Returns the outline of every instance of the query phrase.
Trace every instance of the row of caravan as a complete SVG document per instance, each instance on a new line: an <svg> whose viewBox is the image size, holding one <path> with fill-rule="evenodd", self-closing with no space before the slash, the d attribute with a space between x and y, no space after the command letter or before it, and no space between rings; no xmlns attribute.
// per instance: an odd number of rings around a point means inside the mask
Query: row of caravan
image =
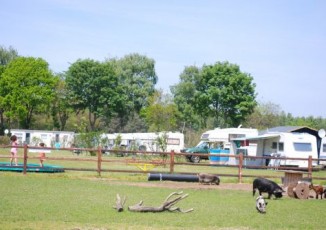
<svg viewBox="0 0 326 230"><path fill-rule="evenodd" d="M308 160L293 160L284 158L303 158L308 159L309 155L314 159L320 159L317 161L313 161L313 166L320 164L326 164L326 142L325 131L321 130L319 131L306 127L282 126L259 132L257 129L240 128L213 129L202 134L199 144L195 147L184 149L187 154L186 158L191 162L196 163L203 159L208 158L204 156L192 155L195 153L211 153L209 159L211 164L221 164L232 165L237 164L235 157L225 157L225 154L229 154L234 155L242 153L246 156L258 156L275 157L275 159L269 158L245 158L244 164L249 166L259 166L263 165L270 166L289 166L308 167ZM223 154L224 156L219 157L218 154Z"/></svg>
<svg viewBox="0 0 326 230"><path fill-rule="evenodd" d="M152 133L122 133L106 134L102 134L102 138L108 141L106 143L106 148L110 149L117 144L118 137L120 137L121 141L118 145L123 147L127 150L137 150L144 151L159 152L161 151L168 152L172 151L179 152L184 148L184 134L177 132L164 132L156 133L150 132ZM163 148L162 144L159 143L158 138L163 138L166 142Z"/></svg>
<svg viewBox="0 0 326 230"><path fill-rule="evenodd" d="M158 137L166 136L166 147L165 151L169 151L173 150L179 153L184 147L184 134L177 132L162 132L160 133L124 133L106 134L102 134L99 141L107 149L111 148L116 144L115 142L119 136L119 145L123 147L128 150L132 148L137 149L144 151L162 151L162 148L157 141ZM63 131L28 130L16 129L10 129L11 135L16 135L20 145L27 144L31 146L36 146L42 142L48 147L63 148L80 147L86 147L78 142L78 134L73 132Z"/></svg>
<svg viewBox="0 0 326 230"><path fill-rule="evenodd" d="M215 157L208 157L208 154L238 154L242 153L246 156L269 156L276 157L276 159L250 158L245 158L245 165L259 166L263 165L270 166L292 166L307 167L307 160L292 160L284 158L303 158L307 159L310 156L319 161L313 161L313 165L322 164L326 165L326 139L324 130L316 130L306 127L281 126L273 128L260 132L256 129L246 128L217 128L203 133L197 146L189 148L184 148L184 134L177 132L145 133L129 133L101 134L101 140L102 146L109 149L116 145L119 138L119 146L123 146L127 150L156 151L166 151L185 152L187 161L197 163L204 159L219 164L237 164L235 157L226 157L219 159ZM59 131L25 130L11 129L11 135L16 135L20 145L25 143L31 146L37 146L41 141L49 147L63 148L78 147L82 147L76 141L78 134L73 132ZM164 150L158 142L158 137L161 137L165 134L166 145ZM195 153L206 153L199 156Z"/></svg>

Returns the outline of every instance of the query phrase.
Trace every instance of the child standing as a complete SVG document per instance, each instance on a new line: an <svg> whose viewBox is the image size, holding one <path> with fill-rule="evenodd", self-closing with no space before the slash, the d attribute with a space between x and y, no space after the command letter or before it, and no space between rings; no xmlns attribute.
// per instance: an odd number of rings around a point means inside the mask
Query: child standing
<svg viewBox="0 0 326 230"><path fill-rule="evenodd" d="M46 158L44 150L42 149L39 155L40 159L40 167L43 167L43 162L45 159ZM46 145L43 143L38 144L42 147L43 147Z"/></svg>
<svg viewBox="0 0 326 230"><path fill-rule="evenodd" d="M11 151L11 156L10 165L14 164L13 163L13 161L15 162L15 166L19 165L17 163L17 148L18 144L17 141L17 137L16 135L12 135L10 139L11 141L11 145L12 147L10 153Z"/></svg>

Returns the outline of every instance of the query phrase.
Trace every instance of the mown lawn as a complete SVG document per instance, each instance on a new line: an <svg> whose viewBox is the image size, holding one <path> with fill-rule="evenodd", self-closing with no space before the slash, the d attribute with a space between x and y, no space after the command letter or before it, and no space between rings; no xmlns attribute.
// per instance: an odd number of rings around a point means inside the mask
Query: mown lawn
<svg viewBox="0 0 326 230"><path fill-rule="evenodd" d="M75 173L68 172L55 174L30 173L26 175L10 172L0 172L0 229L325 229L325 210L326 200L301 200L284 197L278 200L268 200L267 215L259 214L255 209L255 199L250 191L240 191L209 189L185 189L184 192L190 195L176 205L183 209L195 208L192 213L172 213L168 212L156 213L137 213L128 211L127 206L133 205L142 200L146 206L159 206L169 194L177 190L175 189L121 185L111 182L110 173L103 178L98 178L95 174L79 172ZM118 213L114 208L117 193L127 197L124 212ZM131 178L136 181L142 181L141 177L123 173L123 179Z"/></svg>

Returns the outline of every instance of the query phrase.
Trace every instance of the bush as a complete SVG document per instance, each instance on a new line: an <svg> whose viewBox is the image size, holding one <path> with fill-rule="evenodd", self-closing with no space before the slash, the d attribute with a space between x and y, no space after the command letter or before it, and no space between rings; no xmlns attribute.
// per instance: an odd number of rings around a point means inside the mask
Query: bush
<svg viewBox="0 0 326 230"><path fill-rule="evenodd" d="M83 133L79 134L75 137L75 141L74 145L79 148L97 148L101 142L100 133L94 132L90 132L88 133ZM95 156L96 155L96 151L89 151L91 156Z"/></svg>
<svg viewBox="0 0 326 230"><path fill-rule="evenodd" d="M10 143L10 138L7 136L0 136L0 145L9 145Z"/></svg>

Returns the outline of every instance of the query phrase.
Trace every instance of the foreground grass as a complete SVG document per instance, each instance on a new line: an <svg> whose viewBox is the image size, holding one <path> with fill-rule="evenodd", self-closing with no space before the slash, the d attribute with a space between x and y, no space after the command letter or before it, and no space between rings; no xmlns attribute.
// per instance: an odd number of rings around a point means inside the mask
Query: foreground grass
<svg viewBox="0 0 326 230"><path fill-rule="evenodd" d="M144 199L145 206L159 206L170 193L177 190L173 189L119 185L111 183L106 179L93 177L92 178L73 176L69 173L55 174L40 174L30 173L24 176L20 173L0 172L0 223L1 229L324 229L324 209L326 200L301 200L285 197L279 200L270 200L267 209L267 214L263 215L258 213L255 209L255 199L250 192L225 190L187 189L183 191L190 196L176 205L183 209L195 208L192 213L172 213L168 212L158 213L137 213L128 211L127 206L133 205ZM122 196L128 196L124 212L119 213L113 208L117 192Z"/></svg>

